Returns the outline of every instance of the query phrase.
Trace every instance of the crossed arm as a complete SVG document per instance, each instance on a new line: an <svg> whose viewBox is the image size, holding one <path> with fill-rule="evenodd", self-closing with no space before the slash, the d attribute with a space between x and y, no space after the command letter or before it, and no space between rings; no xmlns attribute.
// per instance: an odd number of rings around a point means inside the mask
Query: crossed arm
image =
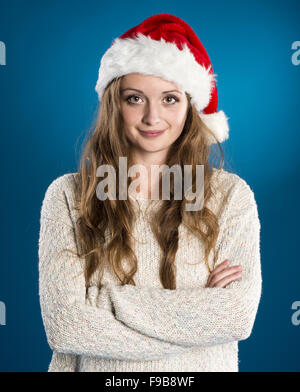
<svg viewBox="0 0 300 392"><path fill-rule="evenodd" d="M246 339L250 336L255 319L261 295L261 287L262 283L260 259L260 225L256 203L250 187L242 181L233 191L226 212L226 219L223 223L218 241L219 255L217 266L225 259L230 259L233 265L241 265L243 270L242 280L231 282L226 288L217 287L209 288L195 288L171 290L158 288L138 287L130 285L120 286L108 285L107 289L114 307L116 318L133 329L148 336L185 347L196 346L208 346Z"/></svg>

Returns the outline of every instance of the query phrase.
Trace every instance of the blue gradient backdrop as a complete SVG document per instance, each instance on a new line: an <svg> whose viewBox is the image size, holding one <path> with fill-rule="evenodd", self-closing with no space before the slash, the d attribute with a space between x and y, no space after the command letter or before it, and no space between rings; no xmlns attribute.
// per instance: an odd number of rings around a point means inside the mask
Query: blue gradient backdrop
<svg viewBox="0 0 300 392"><path fill-rule="evenodd" d="M292 324L292 303L300 299L299 224L299 176L300 156L299 152L300 130L299 116L300 82L300 67L292 64L292 43L300 40L300 1L294 1L179 1L175 0L167 7L157 0L132 2L116 1L4 1L0 0L0 40L6 44L6 65L0 67L0 99L1 159L1 237L0 300L6 304L6 325L0 327L0 371L46 371L51 358L51 351L47 343L41 317L38 293L38 240L40 207L46 189L52 180L65 173L76 170L80 142L91 124L97 109L97 96L94 91L100 59L114 38L151 15L164 12L179 16L192 26L207 50L218 78L219 106L230 118L230 139L223 144L227 166L247 181L255 193L262 227L261 240L263 283L262 298L251 337L239 343L240 371L300 371L300 327Z"/></svg>

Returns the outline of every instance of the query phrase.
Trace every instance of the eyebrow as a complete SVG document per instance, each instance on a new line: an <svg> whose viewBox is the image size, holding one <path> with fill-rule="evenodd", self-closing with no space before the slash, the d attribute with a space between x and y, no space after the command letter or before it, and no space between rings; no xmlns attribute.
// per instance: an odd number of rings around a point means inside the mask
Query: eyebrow
<svg viewBox="0 0 300 392"><path fill-rule="evenodd" d="M133 90L138 92L144 94L144 92L140 90L132 88L124 88L126 89L122 89L121 92L122 93L127 90ZM166 94L164 93L179 92L177 93L181 94L183 93L179 91L174 89L175 90L164 91L161 93Z"/></svg>

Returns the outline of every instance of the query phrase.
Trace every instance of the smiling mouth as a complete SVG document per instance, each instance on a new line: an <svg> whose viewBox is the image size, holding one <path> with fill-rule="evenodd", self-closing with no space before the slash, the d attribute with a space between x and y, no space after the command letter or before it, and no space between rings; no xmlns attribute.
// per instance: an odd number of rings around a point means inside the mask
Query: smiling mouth
<svg viewBox="0 0 300 392"><path fill-rule="evenodd" d="M140 133L145 136L157 136L163 133L164 131L165 133L165 130L155 131L145 131L139 130Z"/></svg>

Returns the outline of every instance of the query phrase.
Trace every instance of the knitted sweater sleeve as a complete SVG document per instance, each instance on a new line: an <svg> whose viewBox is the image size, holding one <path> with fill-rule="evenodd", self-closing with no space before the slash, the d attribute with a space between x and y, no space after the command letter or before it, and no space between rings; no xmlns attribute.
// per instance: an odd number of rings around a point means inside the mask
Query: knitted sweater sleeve
<svg viewBox="0 0 300 392"><path fill-rule="evenodd" d="M168 342L184 346L209 346L247 339L251 333L254 323L261 295L262 281L260 259L260 225L257 208L253 192L247 183L241 177L239 182L232 187L229 198L220 220L220 234L217 243L219 254L216 266L228 258L232 261L230 265L242 265L242 279L231 283L224 288L219 287L209 288L202 287L196 288L170 290L161 288L138 287L130 285L126 285L118 287L112 285L107 287L116 313L116 318L138 331L149 336L161 339Z"/></svg>
<svg viewBox="0 0 300 392"><path fill-rule="evenodd" d="M66 248L76 252L76 245L75 232L65 192L61 188L62 176L52 182L46 192L41 209L39 243L39 294L42 317L48 343L52 350L60 353L100 357L109 359L130 360L153 360L184 352L186 348L145 335L132 329L115 318L104 287L100 290L94 286L90 287L90 298L86 299L86 291L82 260L69 252L59 253Z"/></svg>

